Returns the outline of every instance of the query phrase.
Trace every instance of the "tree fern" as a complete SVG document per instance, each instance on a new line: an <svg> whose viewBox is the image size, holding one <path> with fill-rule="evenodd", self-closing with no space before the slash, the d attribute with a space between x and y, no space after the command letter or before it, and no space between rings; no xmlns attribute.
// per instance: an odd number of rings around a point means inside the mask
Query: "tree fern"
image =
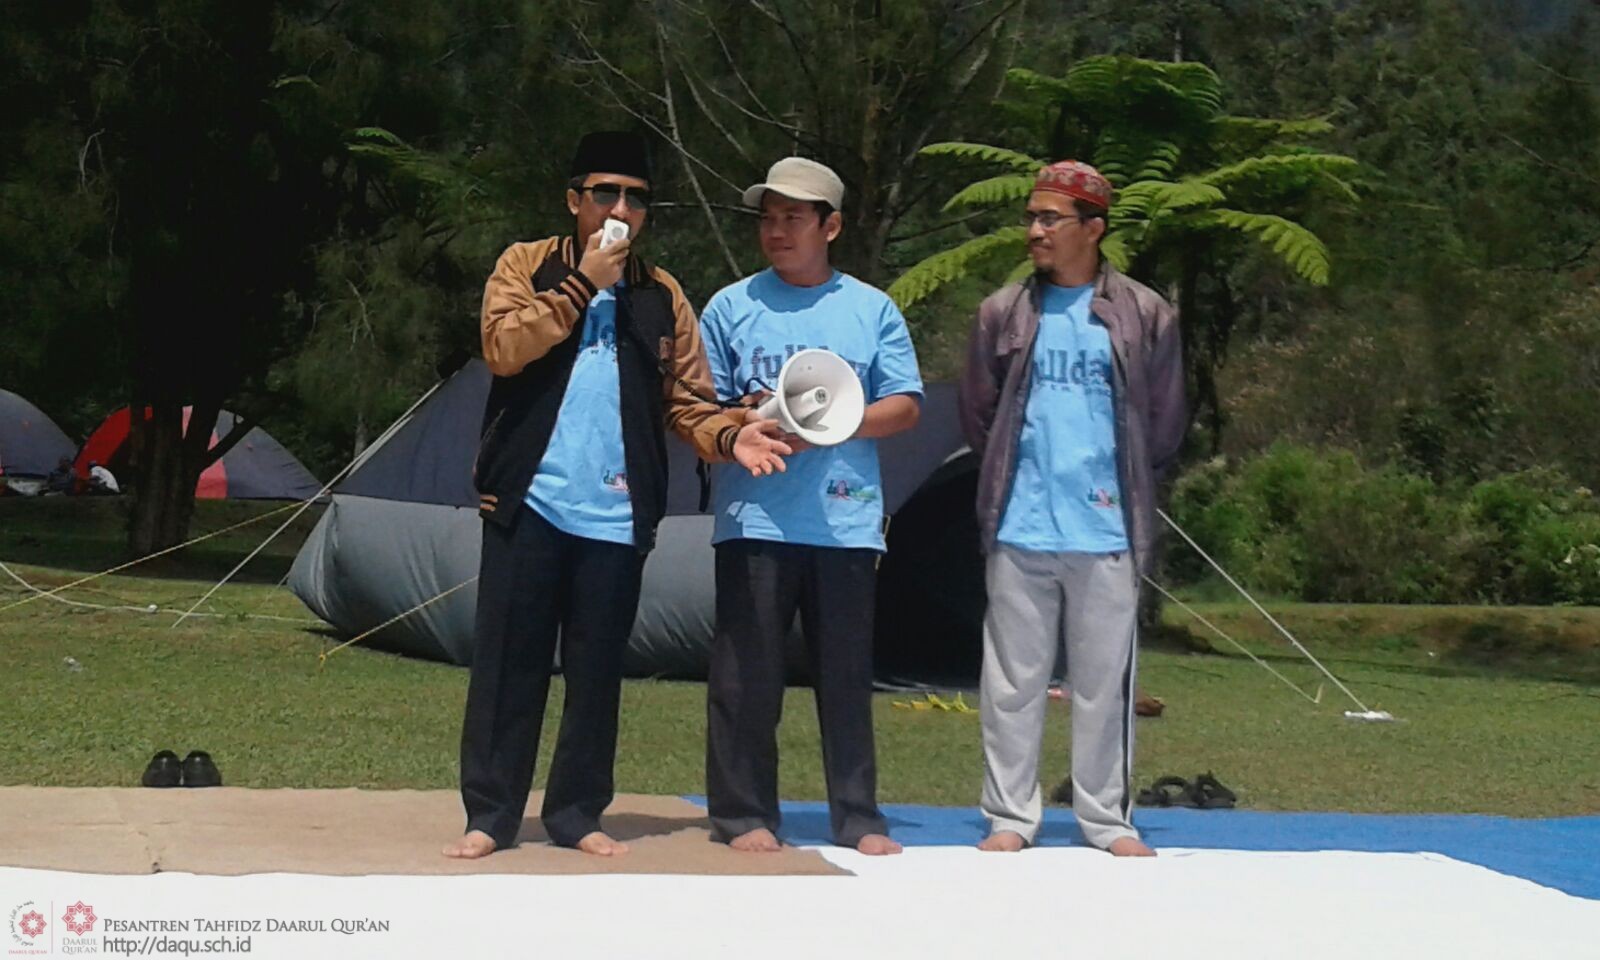
<svg viewBox="0 0 1600 960"><path fill-rule="evenodd" d="M1024 68L1013 68L1007 71L1006 80L1009 90L1022 95L1022 98L1054 104L1070 94L1070 85L1068 81Z"/></svg>
<svg viewBox="0 0 1600 960"><path fill-rule="evenodd" d="M1171 177L1181 157L1181 147L1174 141L1159 134L1120 124L1105 129L1096 144L1092 159L1094 166L1117 187L1141 180L1165 179Z"/></svg>
<svg viewBox="0 0 1600 960"><path fill-rule="evenodd" d="M479 181L444 157L412 146L390 131L379 127L361 127L353 131L346 148L353 157L380 166L397 182L408 182L427 191L432 201L445 207L469 207L483 200L484 192Z"/></svg>
<svg viewBox="0 0 1600 960"><path fill-rule="evenodd" d="M1113 101L1121 87L1124 77L1117 57L1090 57L1075 64L1067 71L1063 91L1066 97L1079 104L1108 104Z"/></svg>
<svg viewBox="0 0 1600 960"><path fill-rule="evenodd" d="M1183 209L1223 202L1226 198L1222 190L1199 179L1186 179L1176 182L1153 180L1134 183L1118 192L1113 213L1117 221L1133 215L1151 219L1166 211Z"/></svg>
<svg viewBox="0 0 1600 960"><path fill-rule="evenodd" d="M1123 226L1112 230L1102 237L1100 248L1102 256L1118 270L1126 271L1131 264L1134 244L1130 242L1131 236L1135 231L1131 226Z"/></svg>
<svg viewBox="0 0 1600 960"><path fill-rule="evenodd" d="M1279 256L1302 278L1316 285L1326 285L1330 277L1331 264L1327 249L1321 240L1307 228L1283 217L1224 208L1219 208L1185 216L1189 223L1200 228L1225 227L1251 236L1270 248Z"/></svg>
<svg viewBox="0 0 1600 960"><path fill-rule="evenodd" d="M1006 277L1003 282L1007 285L1022 281L1037 271L1030 257L1025 257Z"/></svg>
<svg viewBox="0 0 1600 960"><path fill-rule="evenodd" d="M1241 188L1265 187L1268 192L1281 193L1308 187L1319 181L1327 181L1353 201L1356 196L1342 176L1355 172L1359 165L1356 160L1342 155L1322 153L1290 153L1251 157L1208 172L1199 177L1199 181L1230 193Z"/></svg>
<svg viewBox="0 0 1600 960"><path fill-rule="evenodd" d="M1092 57L1075 64L1066 74L1066 94L1063 101L1076 111L1102 123L1114 118L1159 115L1178 118L1181 124L1190 125L1207 121L1221 112L1223 89L1218 76L1205 65L1190 63L1167 63L1128 57Z"/></svg>
<svg viewBox="0 0 1600 960"><path fill-rule="evenodd" d="M1028 199L1037 176L1031 172L1026 174L1007 174L978 181L961 190L944 205L944 210L948 211L967 206L997 206Z"/></svg>
<svg viewBox="0 0 1600 960"><path fill-rule="evenodd" d="M1180 92L1185 100L1203 109L1213 116L1221 114L1223 105L1224 89L1221 79L1210 67L1195 62L1182 62L1165 65L1165 79Z"/></svg>
<svg viewBox="0 0 1600 960"><path fill-rule="evenodd" d="M1027 228L1013 225L969 240L954 248L934 255L913 266L890 286L887 292L903 310L949 282L968 276L979 262L1005 254L1013 256L1019 251L1025 251L1027 242Z"/></svg>
<svg viewBox="0 0 1600 960"><path fill-rule="evenodd" d="M1292 120L1230 116L1221 116L1215 120L1215 139L1220 143L1236 143L1249 152L1256 152L1277 143L1303 141L1326 135L1333 131L1333 125L1323 118Z"/></svg>
<svg viewBox="0 0 1600 960"><path fill-rule="evenodd" d="M1326 284L1331 271L1327 249L1309 229L1280 214L1262 212L1305 202L1315 188L1332 190L1348 201L1358 199L1349 179L1358 168L1350 158L1317 150L1305 142L1332 130L1325 119L1286 120L1224 116L1224 87L1214 71L1202 64L1165 62L1110 56L1082 59L1060 79L1024 70L1008 71L1008 89L1017 108L1008 116L1037 116L1040 141L1049 139L1059 120L1091 137L1092 149L1078 155L1094 164L1118 190L1100 253L1115 267L1125 270L1142 255L1211 243L1215 234L1241 234L1264 245L1310 283ZM889 290L902 307L917 302L953 280L997 268L1001 255L1021 255L1026 250L1026 230L1009 226L927 258L907 271ZM974 143L939 143L922 153L1005 170L971 184L952 197L944 209L1018 207L1031 191L1033 177L1044 162L1014 149ZM1025 260L1007 278L1024 277L1032 268Z"/></svg>
<svg viewBox="0 0 1600 960"><path fill-rule="evenodd" d="M1043 162L1020 152L1000 147L983 144L960 142L942 142L923 147L919 155L934 157L946 156L962 160L977 161L1002 165L1021 172L1033 173L1043 166Z"/></svg>

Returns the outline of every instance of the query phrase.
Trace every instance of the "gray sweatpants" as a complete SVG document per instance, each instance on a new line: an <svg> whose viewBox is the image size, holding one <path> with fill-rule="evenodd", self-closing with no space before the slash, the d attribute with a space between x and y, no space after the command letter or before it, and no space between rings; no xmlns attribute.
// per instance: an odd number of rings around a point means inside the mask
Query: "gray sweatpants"
<svg viewBox="0 0 1600 960"><path fill-rule="evenodd" d="M1138 836L1130 821L1138 579L1131 554L1041 553L997 544L987 560L988 609L985 621L981 705L985 774L981 805L993 831L1014 831L1032 844L1041 823L1042 801L1038 770L1049 683L1060 647L1065 643L1072 716L1071 767L1074 812L1088 842L1103 849L1121 837Z"/></svg>

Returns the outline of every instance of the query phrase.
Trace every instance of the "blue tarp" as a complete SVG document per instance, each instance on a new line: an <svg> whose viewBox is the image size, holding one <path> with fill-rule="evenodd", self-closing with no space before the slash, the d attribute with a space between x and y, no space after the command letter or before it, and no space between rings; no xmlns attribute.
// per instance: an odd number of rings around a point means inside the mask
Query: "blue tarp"
<svg viewBox="0 0 1600 960"><path fill-rule="evenodd" d="M1524 819L1478 815L1393 815L1138 808L1134 822L1151 846L1283 852L1333 850L1363 852L1426 852L1440 854L1586 898L1600 899L1600 816L1542 819ZM987 824L977 809L888 804L882 807L895 839L906 845L974 845L987 833ZM784 802L781 837L792 845L829 843L827 804L818 802ZM1070 810L1049 807L1038 842L1042 846L1080 845L1083 840ZM703 798L689 798L703 806Z"/></svg>

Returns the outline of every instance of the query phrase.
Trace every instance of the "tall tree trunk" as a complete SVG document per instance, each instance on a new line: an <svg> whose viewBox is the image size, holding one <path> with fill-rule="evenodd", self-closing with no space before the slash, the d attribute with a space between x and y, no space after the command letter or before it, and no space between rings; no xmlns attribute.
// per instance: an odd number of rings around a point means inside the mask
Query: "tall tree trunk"
<svg viewBox="0 0 1600 960"><path fill-rule="evenodd" d="M1184 250L1181 264L1181 278L1174 291L1174 304L1178 310L1185 366L1189 381L1188 395L1193 416L1204 420L1209 428L1210 452L1214 455L1220 452L1223 425L1216 383L1216 367L1220 356L1215 328L1216 316L1202 318L1198 305L1198 290L1201 273L1201 259L1196 251Z"/></svg>
<svg viewBox="0 0 1600 960"><path fill-rule="evenodd" d="M130 409L132 450L131 475L133 501L129 519L129 548L134 556L144 556L184 541L192 511L194 487L192 482L187 483L182 454L183 442L182 406L174 403L159 403L151 406L152 415L147 419L142 416L143 404L136 404Z"/></svg>
<svg viewBox="0 0 1600 960"><path fill-rule="evenodd" d="M166 400L148 405L152 415L147 419L140 415L147 405L136 401L130 409L131 421L133 500L129 518L129 552L140 557L185 542L193 515L196 490L201 473L221 454L221 449L212 452L211 442L220 409L220 398L210 395L193 404L186 428L181 402Z"/></svg>

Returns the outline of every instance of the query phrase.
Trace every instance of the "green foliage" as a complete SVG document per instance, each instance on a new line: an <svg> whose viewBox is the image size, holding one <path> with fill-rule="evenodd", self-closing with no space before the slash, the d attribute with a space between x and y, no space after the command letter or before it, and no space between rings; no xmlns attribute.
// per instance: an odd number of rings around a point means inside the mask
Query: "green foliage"
<svg viewBox="0 0 1600 960"><path fill-rule="evenodd" d="M732 274L763 266L747 217L732 209L699 210L691 172L714 204L727 204L775 158L793 151L830 162L848 182L846 224L834 261L868 280L899 276L926 375L953 376L977 300L1028 270L1013 216L1025 181L1046 157L1096 160L1120 187L1104 255L1180 303L1198 421L1194 436L1242 463L1276 443L1349 449L1365 472L1385 465L1453 491L1546 467L1600 489L1600 293L1600 20L1587 0L1510 4L1489 0L1083 0L1066 17L1000 0L808 5L692 0L643 7L621 3L396 0L380 5L304 0L267 7L202 0L17 4L0 25L7 110L0 123L0 384L29 396L78 437L150 381L189 398L224 385L229 407L257 419L326 477L434 379L441 360L475 353L483 276L506 243L567 230L563 168L575 136L592 126L643 128L655 143L659 185L646 243L700 304ZM1588 596L1594 568L1587 514L1550 490L1512 535L1477 519L1469 593L1491 599ZM1262 559L1286 585L1306 582L1301 540L1265 539ZM668 143L667 80L689 159Z"/></svg>
<svg viewBox="0 0 1600 960"><path fill-rule="evenodd" d="M1268 246L1306 280L1317 285L1324 285L1329 281L1330 263L1327 248L1317 236L1302 225L1279 216L1226 209L1209 209L1183 218L1179 221L1200 230L1213 229L1219 225L1252 236Z"/></svg>
<svg viewBox="0 0 1600 960"><path fill-rule="evenodd" d="M946 203L944 209L948 211L967 206L991 206L1014 205L1025 200L1030 195L1035 178L1033 173L1025 174L1006 174L978 181L962 189Z"/></svg>
<svg viewBox="0 0 1600 960"><path fill-rule="evenodd" d="M376 127L361 127L351 132L346 149L350 157L370 161L375 169L394 177L397 182L419 186L433 192L437 198L456 205L466 205L483 197L484 191L476 179L446 158L412 146L388 130Z"/></svg>
<svg viewBox="0 0 1600 960"><path fill-rule="evenodd" d="M912 303L952 281L968 275L977 266L997 261L1014 262L1018 254L1026 250L1026 227L1010 226L982 235L926 259L897 279L888 289L889 295L901 303Z"/></svg>
<svg viewBox="0 0 1600 960"><path fill-rule="evenodd" d="M1353 203L1360 199L1345 179L1358 171L1360 165L1352 158L1336 154L1302 151L1248 157L1199 175L1196 179L1230 196L1252 193L1270 195L1309 190L1322 186L1333 188L1345 199Z"/></svg>
<svg viewBox="0 0 1600 960"><path fill-rule="evenodd" d="M1590 442L1600 397L1600 291L1588 290L1551 298L1548 278L1496 271L1455 275L1424 296L1375 293L1343 296L1343 307L1324 306L1281 317L1278 323L1295 323L1292 336L1269 326L1267 334L1235 351L1218 380L1230 421L1222 452L1238 460L1278 442L1346 447L1367 463L1391 462L1441 483L1474 481L1545 465L1591 488L1600 488L1600 446Z"/></svg>
<svg viewBox="0 0 1600 960"><path fill-rule="evenodd" d="M1177 482L1173 496L1173 518L1243 584L1272 596L1321 602L1600 604L1600 507L1591 493L1555 471L1534 469L1472 484L1440 483L1393 466L1364 467L1351 452L1279 444L1260 456L1236 465L1219 460L1196 466ZM1199 582L1211 577L1208 567L1183 545L1168 549L1168 571L1180 582Z"/></svg>
<svg viewBox="0 0 1600 960"><path fill-rule="evenodd" d="M1023 153L1001 147L976 143L954 142L943 142L928 145L920 151L922 155L932 157L950 157L962 160L1000 165L1027 174L1035 173L1042 162Z"/></svg>
<svg viewBox="0 0 1600 960"><path fill-rule="evenodd" d="M1191 178L1178 182L1149 180L1133 183L1119 192L1117 199L1119 213L1148 221L1156 218L1166 212L1195 207L1207 207L1223 202L1227 197L1221 189L1201 178Z"/></svg>
<svg viewBox="0 0 1600 960"><path fill-rule="evenodd" d="M1474 518L1486 531L1486 548L1480 557L1482 581L1494 585L1496 599L1512 598L1523 603L1600 603L1600 508L1587 488L1575 488L1557 471L1537 468L1481 482L1469 491L1469 502Z"/></svg>
<svg viewBox="0 0 1600 960"><path fill-rule="evenodd" d="M1323 286L1330 278L1329 250L1311 229L1282 215L1319 191L1348 202L1357 198L1348 179L1359 166L1350 157L1309 149L1302 138L1328 133L1330 125L1324 120L1294 121L1223 116L1223 82L1204 64L1101 56L1079 60L1060 80L1021 68L1009 73L1011 96L1027 105L1022 111L1089 146L1086 156L1119 189L1103 254L1122 270L1147 260L1146 280L1161 260L1175 260L1235 235L1256 239L1307 282ZM1015 208L1029 194L1029 174L1043 163L1018 150L982 144L945 142L923 149L923 156L1007 168L1008 172L976 181L954 195L944 209L976 207ZM930 295L990 259L947 255L945 250L911 267L889 290L904 308ZM1241 145L1265 153L1240 152Z"/></svg>

